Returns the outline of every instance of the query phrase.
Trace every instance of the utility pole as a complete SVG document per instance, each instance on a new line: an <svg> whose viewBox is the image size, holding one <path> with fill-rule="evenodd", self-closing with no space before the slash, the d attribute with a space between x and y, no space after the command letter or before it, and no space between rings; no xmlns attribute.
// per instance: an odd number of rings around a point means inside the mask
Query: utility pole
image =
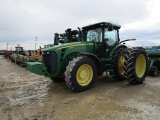
<svg viewBox="0 0 160 120"><path fill-rule="evenodd" d="M37 39L37 35L35 38L35 51L36 51Z"/></svg>
<svg viewBox="0 0 160 120"><path fill-rule="evenodd" d="M8 47L9 43L7 43L7 49L8 51Z"/></svg>

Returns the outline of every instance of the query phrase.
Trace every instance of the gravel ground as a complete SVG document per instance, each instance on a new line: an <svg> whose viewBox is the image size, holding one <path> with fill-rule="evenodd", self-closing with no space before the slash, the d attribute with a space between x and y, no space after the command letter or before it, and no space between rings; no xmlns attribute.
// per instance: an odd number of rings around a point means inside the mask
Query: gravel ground
<svg viewBox="0 0 160 120"><path fill-rule="evenodd" d="M138 85L130 85L125 81L117 81L107 77L103 77L97 78L94 88L90 90L84 92L78 93L73 93L65 84L65 82L58 83L54 83L48 78L41 76L36 75L31 73L24 68L13 63L8 61L1 56L0 57L0 120L125 120L156 120L160 119L160 94L160 76L154 77L147 77L145 83Z"/></svg>

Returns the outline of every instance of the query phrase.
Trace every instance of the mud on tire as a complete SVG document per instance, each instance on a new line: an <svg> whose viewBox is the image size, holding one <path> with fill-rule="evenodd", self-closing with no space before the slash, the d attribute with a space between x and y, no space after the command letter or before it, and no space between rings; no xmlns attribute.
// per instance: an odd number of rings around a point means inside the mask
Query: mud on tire
<svg viewBox="0 0 160 120"><path fill-rule="evenodd" d="M80 56L76 58L73 58L73 60L69 62L68 66L66 67L65 76L66 85L73 91L75 92L79 92L87 90L93 87L95 79L96 79L96 74L97 72L95 63L88 57L84 56Z"/></svg>
<svg viewBox="0 0 160 120"><path fill-rule="evenodd" d="M143 80L144 82L146 75L147 77L148 69L148 57L146 52L144 48L139 47L137 48L128 49L127 52L126 58L124 64L125 72L125 76L127 79L129 83L134 84L138 84L143 83Z"/></svg>

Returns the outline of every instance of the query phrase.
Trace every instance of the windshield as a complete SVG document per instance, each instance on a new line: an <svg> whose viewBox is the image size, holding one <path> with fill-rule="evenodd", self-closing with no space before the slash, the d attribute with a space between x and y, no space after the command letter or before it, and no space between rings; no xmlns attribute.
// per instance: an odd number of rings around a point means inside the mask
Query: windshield
<svg viewBox="0 0 160 120"><path fill-rule="evenodd" d="M98 28L98 29L89 30L87 33L87 41L93 41L98 42L102 42L102 28Z"/></svg>
<svg viewBox="0 0 160 120"><path fill-rule="evenodd" d="M16 47L16 51L23 51L23 48L21 47Z"/></svg>

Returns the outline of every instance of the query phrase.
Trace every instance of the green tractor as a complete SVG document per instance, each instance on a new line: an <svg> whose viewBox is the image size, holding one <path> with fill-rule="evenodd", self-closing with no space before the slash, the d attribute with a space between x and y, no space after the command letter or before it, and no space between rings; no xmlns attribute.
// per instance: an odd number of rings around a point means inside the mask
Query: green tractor
<svg viewBox="0 0 160 120"><path fill-rule="evenodd" d="M58 45L48 48L42 50L42 62L27 62L27 70L31 71L31 72L39 75L43 75L48 77L55 81L59 80L61 78L65 79L67 85L72 91L79 92L87 90L93 87L96 77L101 75L105 71L109 76L119 80L127 79L129 83L136 84L143 83L147 75L148 67L148 57L146 52L143 48L137 47L139 48L129 48L123 43L126 41L133 40L135 39L131 39L120 41L119 34L119 30L121 26L107 22L102 22L94 24L88 26L82 27L82 29L78 28L78 30L70 32L71 37L69 38L74 38L73 41L71 40L68 42L62 42L63 44ZM58 39L58 34L57 37Z"/></svg>
<svg viewBox="0 0 160 120"><path fill-rule="evenodd" d="M23 47L15 47L15 51L13 53L12 52L10 56L9 56L11 61L21 65L23 66L24 63L28 61L28 57L26 53L23 49Z"/></svg>

